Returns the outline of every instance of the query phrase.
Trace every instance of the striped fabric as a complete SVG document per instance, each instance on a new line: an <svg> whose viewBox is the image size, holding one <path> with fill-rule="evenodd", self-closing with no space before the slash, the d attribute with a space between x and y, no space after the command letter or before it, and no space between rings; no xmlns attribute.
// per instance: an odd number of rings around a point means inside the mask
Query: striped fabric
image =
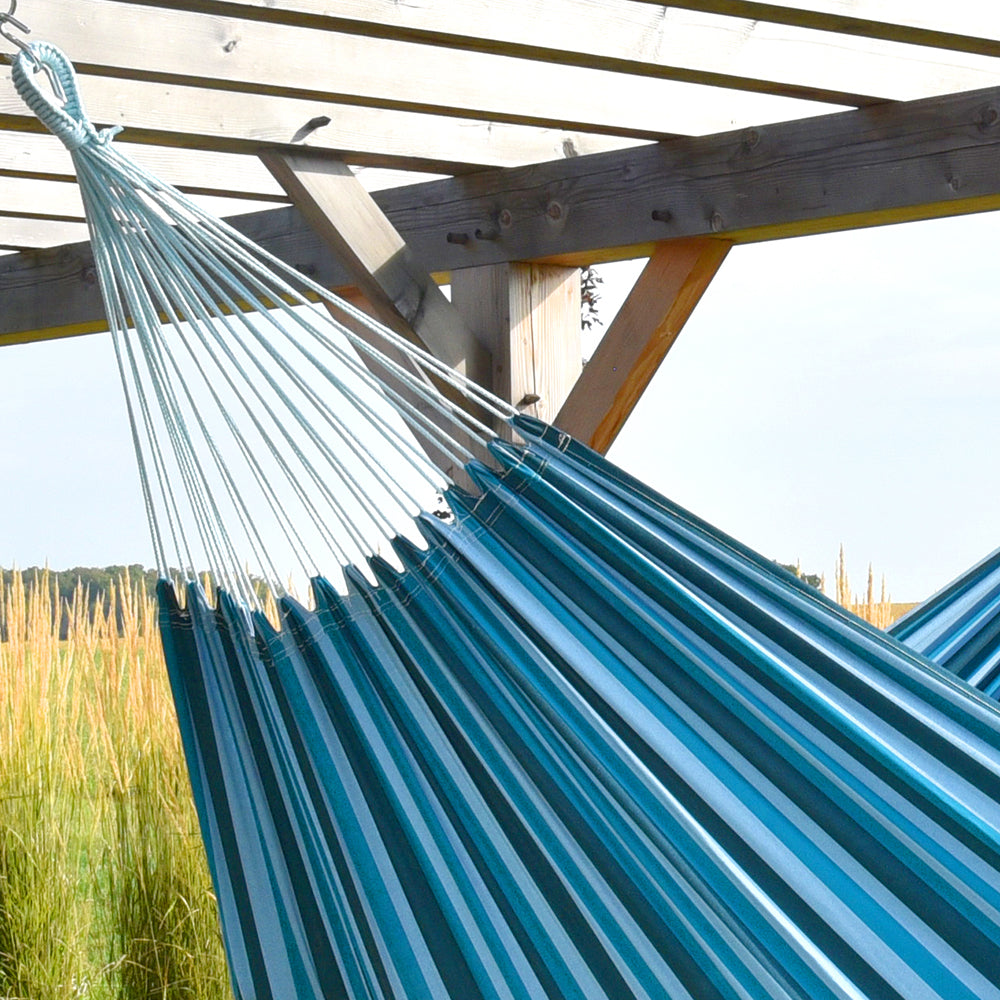
<svg viewBox="0 0 1000 1000"><path fill-rule="evenodd" d="M993 697L1000 698L1000 548L892 625L888 632L901 641Z"/></svg>
<svg viewBox="0 0 1000 1000"><path fill-rule="evenodd" d="M449 494L455 521L422 517L426 548L398 542L399 567L377 558L367 574L351 570L346 597L317 578L315 612L286 599L280 632L222 595L216 611L193 586L181 610L169 585L160 584L162 627L191 774L218 894L236 994L242 998L593 1000L749 998L1000 999L1000 713L995 703L627 477L598 456L529 420L519 420L530 446L493 445L495 467L469 466L482 495Z"/></svg>

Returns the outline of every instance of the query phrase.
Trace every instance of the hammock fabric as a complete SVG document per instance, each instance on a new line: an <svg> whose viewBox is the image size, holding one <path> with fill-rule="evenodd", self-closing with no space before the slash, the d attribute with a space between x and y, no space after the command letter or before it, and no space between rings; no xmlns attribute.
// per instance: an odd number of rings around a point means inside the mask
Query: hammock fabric
<svg viewBox="0 0 1000 1000"><path fill-rule="evenodd" d="M193 587L185 613L161 584L165 642L240 996L656 998L762 997L981 998L998 996L1000 728L993 705L636 483L584 448L522 421L529 448L494 447L498 471L472 470L484 493L475 501L451 491L457 524L424 517L428 549L401 544L402 573L376 562L377 587L355 574L346 598L317 579L315 613L285 599L280 633L223 597L213 612Z"/></svg>
<svg viewBox="0 0 1000 1000"><path fill-rule="evenodd" d="M1000 698L1000 551L998 549L899 620L889 629L889 633L912 648L994 698Z"/></svg>
<svg viewBox="0 0 1000 1000"><path fill-rule="evenodd" d="M1000 716L996 704L893 639L863 624L767 561L656 495L560 432L512 415L518 445L482 432L488 459L465 464L475 493L445 487L448 511L418 514L382 553L358 536L363 558L345 568L345 588L314 578L315 610L282 596L280 630L254 607L254 581L210 606L197 582L187 582L184 608L166 578L159 585L162 633L189 769L218 898L235 992L239 998L350 998L354 1000L750 1000L987 1000L1000 997ZM95 251L138 440L160 411L209 554L225 563L229 536L210 534L216 504L183 420L187 388L172 391L168 345L200 330L209 351L219 318L208 305L260 270L237 236L136 171L81 116L69 71L50 47L32 46L35 59L57 68L71 111L59 120L35 94L28 54L14 66L17 85L69 141L87 202ZM156 500L154 476L142 473L147 508L182 513L172 494ZM290 292L252 291L275 338L283 331L264 311ZM225 322L224 346L251 335L236 310ZM204 435L228 494L236 492L211 434ZM152 442L139 460L158 470L166 459ZM394 395L413 432L429 429ZM159 338L159 313L171 317L171 336ZM242 423L232 417L227 430L244 443ZM224 378L236 361L219 347ZM477 427L461 423L447 448Z"/></svg>

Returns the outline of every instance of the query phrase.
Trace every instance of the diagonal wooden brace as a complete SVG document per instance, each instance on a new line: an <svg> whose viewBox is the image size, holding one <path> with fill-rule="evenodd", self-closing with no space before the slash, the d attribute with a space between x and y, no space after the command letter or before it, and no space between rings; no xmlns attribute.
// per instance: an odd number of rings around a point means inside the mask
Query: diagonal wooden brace
<svg viewBox="0 0 1000 1000"><path fill-rule="evenodd" d="M263 162L286 191L301 214L331 248L354 281L363 298L365 307L374 317L470 379L487 388L491 385L491 355L472 332L375 202L346 165L327 156L306 152L268 152L260 155ZM428 453L453 479L461 473L441 460L441 454L429 446ZM464 398L442 386L446 395L466 406Z"/></svg>
<svg viewBox="0 0 1000 1000"><path fill-rule="evenodd" d="M727 255L731 244L722 239L704 237L660 243L552 423L602 453L606 453Z"/></svg>

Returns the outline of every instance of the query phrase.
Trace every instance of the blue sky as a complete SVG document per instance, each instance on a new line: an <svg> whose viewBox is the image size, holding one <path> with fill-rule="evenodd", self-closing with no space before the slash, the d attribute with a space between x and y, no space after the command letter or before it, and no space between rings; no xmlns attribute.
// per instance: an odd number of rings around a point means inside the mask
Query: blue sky
<svg viewBox="0 0 1000 1000"><path fill-rule="evenodd" d="M897 600L921 600L999 544L997 508L1000 345L1000 294L993 261L1000 238L1000 216L993 214L739 247L729 257L612 450L610 457L661 491L771 557L832 577L838 546L844 543L853 584L861 589L871 560ZM111 345L104 335L4 349L0 420L0 464L6 484L0 496L0 564L67 566L152 561ZM637 267L623 263L605 271L603 314L608 321Z"/></svg>
<svg viewBox="0 0 1000 1000"><path fill-rule="evenodd" d="M610 454L612 458L663 492L770 557L825 573L830 584L839 545L844 543L852 584L859 590L866 582L868 562L885 575L894 600L921 600L1000 544L997 513L1000 410L1000 288L994 275L1000 216L991 214L737 247L732 251Z"/></svg>

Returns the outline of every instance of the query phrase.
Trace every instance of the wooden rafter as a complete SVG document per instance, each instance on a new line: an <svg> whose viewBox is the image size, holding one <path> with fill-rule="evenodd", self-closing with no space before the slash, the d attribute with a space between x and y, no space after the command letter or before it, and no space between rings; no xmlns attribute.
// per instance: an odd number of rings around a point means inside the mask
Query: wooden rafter
<svg viewBox="0 0 1000 1000"><path fill-rule="evenodd" d="M124 125L128 143L234 153L254 154L269 146L301 147L325 150L354 164L417 169L440 173L458 173L489 166L516 165L632 145L636 140L601 136L520 124L479 122L447 115L352 106L332 98L273 95L253 92L252 84L238 93L185 83L122 79L82 74L80 84L89 116L99 125ZM0 130L43 132L42 126L11 88L0 88Z"/></svg>
<svg viewBox="0 0 1000 1000"><path fill-rule="evenodd" d="M669 5L622 0L513 0L503 4L401 4L375 0L286 0L47 0L31 13L36 36L56 41L76 59L88 108L99 124L124 124L130 145L186 149L204 157L205 170L181 167L177 157L159 157L164 178L192 192L252 199L258 193L253 171L234 162L229 170L217 158L223 154L254 154L266 147L310 146L350 163L454 174L626 147L647 140L819 114L830 103L860 106L966 90L1000 83L999 17L966 0L944 6L930 0L775 0L697 0ZM10 89L0 88L0 177L26 175L12 160L26 133L41 129ZM25 248L50 245L48 227L18 227ZM34 171L36 179L63 179L48 167ZM0 238L13 245L10 226Z"/></svg>
<svg viewBox="0 0 1000 1000"><path fill-rule="evenodd" d="M851 0L771 0L765 3L754 0L677 0L672 5L692 10L817 29L832 32L995 56L1000 55L1000 10L993 4L985 4L978 0L960 0L944 4L937 0ZM644 3L661 6L660 0L637 0Z"/></svg>
<svg viewBox="0 0 1000 1000"><path fill-rule="evenodd" d="M870 108L819 118L580 157L528 167L497 170L377 193L375 200L427 270L438 272L516 260L541 260L571 264L644 255L662 240L713 235L744 242L996 209L1000 207L1000 87L983 91ZM88 247L78 246L53 255L16 255L0 260L0 285L4 290L4 309L0 311L0 335L102 327L99 299L81 278L90 265ZM349 278L292 209L278 209L242 217L237 224L244 232L332 288L351 283Z"/></svg>
<svg viewBox="0 0 1000 1000"><path fill-rule="evenodd" d="M489 380L490 354L472 334L432 278L345 164L305 153L269 153L261 158L318 235L328 244L383 322L397 327L452 368L482 384Z"/></svg>
<svg viewBox="0 0 1000 1000"><path fill-rule="evenodd" d="M48 0L33 12L32 31L70 53L80 72L92 75L347 104L365 108L440 114L460 118L594 132L642 140L719 130L732 124L779 120L823 112L813 101L790 98L784 85L779 96L737 88L722 89L716 76L702 84L681 73L677 79L574 65L558 65L522 56L469 51L414 41L366 37L361 45L357 34L118 3L113 0Z"/></svg>
<svg viewBox="0 0 1000 1000"><path fill-rule="evenodd" d="M287 197L256 156L238 155L201 150L132 144L118 141L118 148L142 166L187 193L212 195L287 203ZM69 151L51 136L24 132L6 132L0 138L0 176L62 181L76 179Z"/></svg>
<svg viewBox="0 0 1000 1000"><path fill-rule="evenodd" d="M724 240L703 237L662 244L657 248L552 423L603 454L610 447L728 253L731 244Z"/></svg>
<svg viewBox="0 0 1000 1000"><path fill-rule="evenodd" d="M390 4L377 0L353 0L333 6L324 0L286 0L277 6L266 0L171 0L166 6L222 17L234 17L427 44L463 51L512 56L548 63L702 83L845 104L867 104L879 99L911 99L943 92L977 88L997 82L994 60L956 53L934 59L934 72L911 46L853 33L831 40L828 32L756 16L739 16L727 11L704 11L679 5L643 4L627 0L509 0L502 4Z"/></svg>
<svg viewBox="0 0 1000 1000"><path fill-rule="evenodd" d="M35 218L44 218L59 221L85 221L83 203L78 186L71 181L51 182L29 177L7 176L0 184L0 216L24 212L27 207L35 211ZM201 205L212 214L225 217L268 208L274 199L260 200L240 199L208 195L201 198Z"/></svg>

